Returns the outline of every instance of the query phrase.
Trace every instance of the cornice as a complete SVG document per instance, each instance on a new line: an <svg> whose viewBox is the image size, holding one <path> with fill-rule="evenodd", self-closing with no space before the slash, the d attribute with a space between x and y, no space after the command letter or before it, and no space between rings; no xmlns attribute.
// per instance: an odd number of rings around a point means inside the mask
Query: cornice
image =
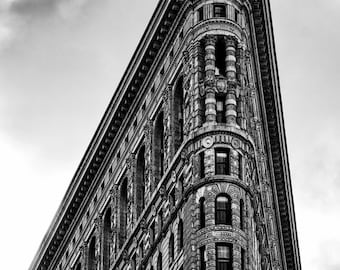
<svg viewBox="0 0 340 270"><path fill-rule="evenodd" d="M284 253L284 263L287 269L301 270L295 216L292 193L290 174L288 159L281 97L275 50L271 17L269 0L252 0L253 14L252 12L255 28L256 44L258 52L258 58L259 60L262 91L262 98L264 102L264 112L266 120L264 121L265 131L268 139L268 143L271 157L270 162L274 176L274 186L276 193L277 202L280 225L278 229L283 239Z"/></svg>

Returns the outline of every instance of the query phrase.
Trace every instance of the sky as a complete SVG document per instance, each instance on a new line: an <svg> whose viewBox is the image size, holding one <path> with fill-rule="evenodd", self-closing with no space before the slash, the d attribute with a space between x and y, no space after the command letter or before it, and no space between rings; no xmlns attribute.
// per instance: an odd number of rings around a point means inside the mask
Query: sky
<svg viewBox="0 0 340 270"><path fill-rule="evenodd" d="M0 166L1 170L0 207L1 218L0 227L1 236L0 257L2 268L16 270L28 268L51 222L81 159L137 45L158 1L156 0L100 0L96 1L80 0L0 0ZM340 0L271 0L271 4L288 148L302 267L309 270L340 270L340 195L340 127L339 123L340 113L338 85L340 54Z"/></svg>

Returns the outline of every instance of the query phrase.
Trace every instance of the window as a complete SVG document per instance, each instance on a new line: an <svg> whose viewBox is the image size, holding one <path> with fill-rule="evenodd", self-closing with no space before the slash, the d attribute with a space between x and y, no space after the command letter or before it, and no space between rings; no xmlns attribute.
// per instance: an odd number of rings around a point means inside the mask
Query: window
<svg viewBox="0 0 340 270"><path fill-rule="evenodd" d="M205 227L205 199L203 196L202 199L201 197L199 201L200 209L200 227L201 229Z"/></svg>
<svg viewBox="0 0 340 270"><path fill-rule="evenodd" d="M142 240L139 246L139 258L141 262L144 257L144 248L143 247L144 245Z"/></svg>
<svg viewBox="0 0 340 270"><path fill-rule="evenodd" d="M243 158L241 154L239 152L238 155L238 167L239 165L238 170L239 179L242 180L243 180Z"/></svg>
<svg viewBox="0 0 340 270"><path fill-rule="evenodd" d="M155 239L155 223L154 221L151 225L149 231L150 229L150 239L151 245L154 243Z"/></svg>
<svg viewBox="0 0 340 270"><path fill-rule="evenodd" d="M216 59L216 67L218 71L218 74L221 75L226 76L226 45L224 39L220 38L219 37L216 43L216 53L215 51Z"/></svg>
<svg viewBox="0 0 340 270"><path fill-rule="evenodd" d="M240 13L237 9L233 10L235 11L235 16L234 14L235 18L235 22L238 23L239 21Z"/></svg>
<svg viewBox="0 0 340 270"><path fill-rule="evenodd" d="M111 209L109 208L106 212L105 216L104 217L103 239L103 270L109 270L110 264L110 247L112 235L111 234Z"/></svg>
<svg viewBox="0 0 340 270"><path fill-rule="evenodd" d="M178 246L180 251L182 249L184 244L183 233L183 222L181 218L178 225Z"/></svg>
<svg viewBox="0 0 340 270"><path fill-rule="evenodd" d="M217 97L216 100L216 119L217 123L226 123L226 115L225 98L223 97Z"/></svg>
<svg viewBox="0 0 340 270"><path fill-rule="evenodd" d="M183 175L181 175L179 179L179 188L180 194L183 198L184 194L184 182Z"/></svg>
<svg viewBox="0 0 340 270"><path fill-rule="evenodd" d="M89 247L88 254L88 269L91 270L95 270L95 264L96 258L95 260L96 253L95 255L96 250L95 246L96 242L96 238L94 237L92 237Z"/></svg>
<svg viewBox="0 0 340 270"><path fill-rule="evenodd" d="M174 258L174 237L173 233L171 233L169 241L169 255L170 263L173 262Z"/></svg>
<svg viewBox="0 0 340 270"><path fill-rule="evenodd" d="M242 198L240 201L240 229L243 230L244 230L244 203Z"/></svg>
<svg viewBox="0 0 340 270"><path fill-rule="evenodd" d="M198 21L202 21L204 18L203 7L202 7L198 9Z"/></svg>
<svg viewBox="0 0 340 270"><path fill-rule="evenodd" d="M245 251L242 247L241 252L241 270L245 270Z"/></svg>
<svg viewBox="0 0 340 270"><path fill-rule="evenodd" d="M223 148L217 148L215 151L215 174L218 174L229 175L230 170L229 165L229 149Z"/></svg>
<svg viewBox="0 0 340 270"><path fill-rule="evenodd" d="M146 147L142 146L139 151L137 158L137 164L136 185L136 198L137 218L138 218L143 211L145 206L145 170L145 148Z"/></svg>
<svg viewBox="0 0 340 270"><path fill-rule="evenodd" d="M200 178L204 178L205 176L205 160L204 162L205 156L205 152L203 151L199 153L200 161Z"/></svg>
<svg viewBox="0 0 340 270"><path fill-rule="evenodd" d="M120 231L119 238L119 247L122 247L126 239L127 218L128 214L127 203L128 205L127 190L127 178L125 178L122 183L121 185L120 192L120 228L119 233Z"/></svg>
<svg viewBox="0 0 340 270"><path fill-rule="evenodd" d="M173 189L170 194L170 200L171 208L174 209L176 205L176 202L175 189Z"/></svg>
<svg viewBox="0 0 340 270"><path fill-rule="evenodd" d="M157 270L162 270L162 253L159 253L157 263Z"/></svg>
<svg viewBox="0 0 340 270"><path fill-rule="evenodd" d="M229 196L227 195L218 195L215 202L215 223L216 225L220 224L225 225L231 225L232 223L232 217L231 204L231 200Z"/></svg>
<svg viewBox="0 0 340 270"><path fill-rule="evenodd" d="M156 181L155 185L157 185L159 180L160 180L163 175L164 171L164 152L163 154L164 148L164 133L163 116L163 112L161 112L156 119L155 123L154 134L154 161L155 175Z"/></svg>
<svg viewBox="0 0 340 270"><path fill-rule="evenodd" d="M205 250L205 246L203 246L199 248L200 256L200 270L205 270L206 268L206 259Z"/></svg>
<svg viewBox="0 0 340 270"><path fill-rule="evenodd" d="M161 234L163 226L163 212L161 209L158 215L158 234Z"/></svg>
<svg viewBox="0 0 340 270"><path fill-rule="evenodd" d="M225 5L214 5L214 17L221 17L225 18L226 16L226 9Z"/></svg>
<svg viewBox="0 0 340 270"><path fill-rule="evenodd" d="M136 270L136 254L134 254L131 261L131 268L132 270Z"/></svg>
<svg viewBox="0 0 340 270"><path fill-rule="evenodd" d="M232 253L232 247L230 244L226 244L222 243L224 244L216 244L216 269L219 270L231 270L232 268L232 256L231 251Z"/></svg>
<svg viewBox="0 0 340 270"><path fill-rule="evenodd" d="M173 119L174 123L174 142L175 152L177 152L183 141L184 137L184 113L183 92L183 78L182 76L177 80L174 94L173 109L174 115Z"/></svg>

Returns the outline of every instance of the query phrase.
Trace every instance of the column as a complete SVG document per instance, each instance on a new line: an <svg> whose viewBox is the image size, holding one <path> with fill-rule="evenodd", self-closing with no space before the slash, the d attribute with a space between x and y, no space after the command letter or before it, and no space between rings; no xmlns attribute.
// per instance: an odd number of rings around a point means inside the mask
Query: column
<svg viewBox="0 0 340 270"><path fill-rule="evenodd" d="M237 77L240 84L240 90L238 95L237 106L237 122L242 129L246 130L247 126L247 121L246 98L246 85L245 80L246 74L245 53L245 45L244 43L240 43L238 44L237 55Z"/></svg>
<svg viewBox="0 0 340 270"><path fill-rule="evenodd" d="M111 214L112 214L111 219L112 239L112 247L111 258L110 262L112 263L116 257L118 250L119 246L118 231L118 222L119 214L118 210L119 200L119 187L116 183L113 188L110 191L112 209Z"/></svg>
<svg viewBox="0 0 340 270"><path fill-rule="evenodd" d="M82 269L87 270L88 270L88 243L89 242L85 241L84 242L80 249L81 255L81 261Z"/></svg>
<svg viewBox="0 0 340 270"><path fill-rule="evenodd" d="M95 246L95 268L98 270L102 269L101 266L102 261L101 258L102 243L104 242L102 241L103 235L103 227L102 220L103 222L102 215L99 215L95 220L95 237L96 241Z"/></svg>
<svg viewBox="0 0 340 270"><path fill-rule="evenodd" d="M172 114L171 116L172 108L172 100L173 86L169 84L163 91L163 108L164 116L163 120L164 130L164 147L163 151L164 157L164 171L166 171L170 163L173 156L173 153L174 143L172 139L176 136L172 136L171 132L173 132L173 127L171 127L171 122Z"/></svg>
<svg viewBox="0 0 340 270"><path fill-rule="evenodd" d="M193 130L203 125L205 117L205 107L204 103L206 98L201 96L201 89L204 90L204 81L205 73L204 68L205 70L204 62L205 64L204 57L205 57L204 52L201 41L198 41L193 44L192 56L193 60L193 86L194 90L193 95Z"/></svg>
<svg viewBox="0 0 340 270"><path fill-rule="evenodd" d="M118 206L118 201L117 203L118 193L118 185L114 185L114 186L110 191L110 196L111 214L111 228L112 232L111 234L111 238L110 255L111 253L110 262L110 267L115 258L118 246L118 241L117 234L118 236L117 226L118 210L117 212Z"/></svg>
<svg viewBox="0 0 340 270"><path fill-rule="evenodd" d="M216 101L214 85L215 83L215 52L216 36L207 36L205 42L205 89L205 114L207 123L216 123Z"/></svg>
<svg viewBox="0 0 340 270"><path fill-rule="evenodd" d="M134 187L136 180L135 181L136 169L136 158L134 153L130 153L130 155L127 159L126 161L127 167L127 177L128 181L127 186L127 198L128 202L127 209L127 233L126 238L130 234L134 226L135 222L136 214L136 210L134 198Z"/></svg>
<svg viewBox="0 0 340 270"><path fill-rule="evenodd" d="M237 114L236 111L237 107L236 100L236 88L237 84L236 77L236 58L235 39L232 37L227 37L225 41L226 43L226 75L228 83L227 95L226 102L226 120L227 124L232 125L236 125L236 118Z"/></svg>
<svg viewBox="0 0 340 270"><path fill-rule="evenodd" d="M152 193L154 189L154 184L152 180L153 179L152 162L152 153L153 151L152 146L153 126L152 121L149 119L146 124L144 128L145 152L145 204L147 205Z"/></svg>

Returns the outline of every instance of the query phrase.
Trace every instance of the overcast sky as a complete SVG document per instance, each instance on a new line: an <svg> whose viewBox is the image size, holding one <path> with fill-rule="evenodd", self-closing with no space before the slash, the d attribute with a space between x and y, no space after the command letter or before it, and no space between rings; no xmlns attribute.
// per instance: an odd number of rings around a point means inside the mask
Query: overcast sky
<svg viewBox="0 0 340 270"><path fill-rule="evenodd" d="M0 0L0 166L1 170L0 207L1 218L0 227L1 236L0 254L1 268L17 270L28 268L59 205L90 140L118 84L156 5L158 0L100 0L96 1L78 0ZM302 264L305 270L340 270L340 195L340 125L339 85L340 41L340 0L271 0L275 36L294 196Z"/></svg>

